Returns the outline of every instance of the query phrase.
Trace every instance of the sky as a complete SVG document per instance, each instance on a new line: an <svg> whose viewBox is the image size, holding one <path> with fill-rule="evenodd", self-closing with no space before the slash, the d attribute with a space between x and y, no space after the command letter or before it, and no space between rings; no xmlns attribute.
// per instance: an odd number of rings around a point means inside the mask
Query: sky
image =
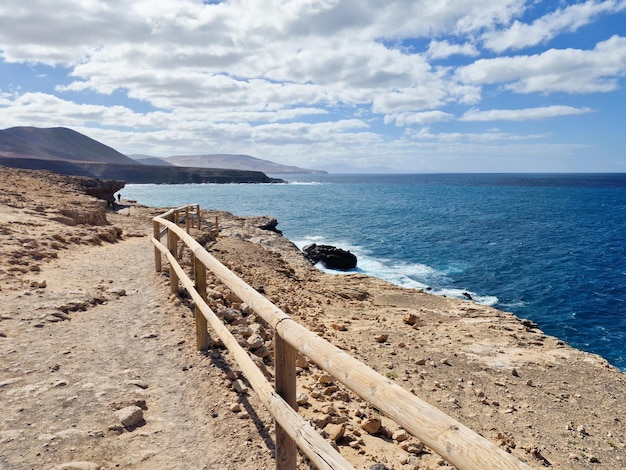
<svg viewBox="0 0 626 470"><path fill-rule="evenodd" d="M129 155L246 154L283 164L315 169L344 164L362 172L375 167L401 172L626 172L626 0L547 1L541 0L241 0L212 1L188 0L5 0L0 5L0 129L20 126L69 127Z"/></svg>

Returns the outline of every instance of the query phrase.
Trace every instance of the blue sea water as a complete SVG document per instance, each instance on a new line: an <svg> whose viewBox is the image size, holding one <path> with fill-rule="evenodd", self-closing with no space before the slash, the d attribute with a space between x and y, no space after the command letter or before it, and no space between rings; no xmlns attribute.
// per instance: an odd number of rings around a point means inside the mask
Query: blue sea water
<svg viewBox="0 0 626 470"><path fill-rule="evenodd" d="M204 208L230 211L238 215L270 215L277 218L284 235L301 247L311 242L331 244L350 250L360 258L357 270L407 287L428 288L438 294L462 298L466 292L475 300L535 321L546 333L560 338L575 347L601 355L622 370L626 369L626 174L420 174L416 175L300 175L287 177L289 184L253 185L127 185L122 195L146 205L164 207L196 202Z"/></svg>

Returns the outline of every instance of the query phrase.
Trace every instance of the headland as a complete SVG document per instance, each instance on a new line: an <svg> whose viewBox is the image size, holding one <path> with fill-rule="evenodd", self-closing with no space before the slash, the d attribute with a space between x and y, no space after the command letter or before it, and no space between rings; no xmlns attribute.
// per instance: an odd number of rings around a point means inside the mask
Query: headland
<svg viewBox="0 0 626 470"><path fill-rule="evenodd" d="M49 173L0 167L0 302L0 401L3 405L0 465L9 468L100 468L175 469L198 468L250 469L273 468L273 423L251 390L239 392L232 385L242 376L216 339L205 354L195 351L192 305L186 295L170 296L166 275L155 273L150 240L151 218L161 211L123 200L112 211L104 201L88 195L79 181ZM312 266L289 240L269 229L268 217L243 217L214 211L205 214L208 222L218 217L220 230L216 238L210 229L193 233L214 256L297 321L434 406L458 420L535 468L584 469L618 469L626 466L625 375L598 356L580 351L544 333L533 323L489 307L399 287L361 274L337 275L323 273ZM299 410L359 469L378 464L390 469L447 468L442 459L361 400L326 377L304 358L300 358L298 373ZM210 303L244 345L254 329L268 354L256 356L260 366L272 376L271 336L256 319L241 315L242 305L215 279L209 279ZM366 425L378 417L382 424L376 430Z"/></svg>

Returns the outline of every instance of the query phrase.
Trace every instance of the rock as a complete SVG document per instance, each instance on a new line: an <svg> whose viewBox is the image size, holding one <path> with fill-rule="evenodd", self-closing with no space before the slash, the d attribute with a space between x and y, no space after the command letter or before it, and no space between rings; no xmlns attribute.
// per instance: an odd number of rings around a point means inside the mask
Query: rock
<svg viewBox="0 0 626 470"><path fill-rule="evenodd" d="M276 218L271 217L269 218L260 218L258 228L262 230L265 230L274 232L279 234L283 234L282 233L281 231L277 229L278 222Z"/></svg>
<svg viewBox="0 0 626 470"><path fill-rule="evenodd" d="M334 442L338 441L340 439L344 436L346 430L346 426L345 422L340 424L329 424L323 429L328 435L329 439Z"/></svg>
<svg viewBox="0 0 626 470"><path fill-rule="evenodd" d="M392 434L392 439L397 442L402 442L407 440L411 437L410 436L406 431L401 429Z"/></svg>
<svg viewBox="0 0 626 470"><path fill-rule="evenodd" d="M400 446L402 449L411 454L421 454L426 452L426 450L425 445L420 442L416 442L418 443L408 440L401 443Z"/></svg>
<svg viewBox="0 0 626 470"><path fill-rule="evenodd" d="M369 467L369 470L389 470L389 468L385 465L381 463L377 463Z"/></svg>
<svg viewBox="0 0 626 470"><path fill-rule="evenodd" d="M335 380L333 376L328 374L322 374L317 380L319 384L330 384L334 383Z"/></svg>
<svg viewBox="0 0 626 470"><path fill-rule="evenodd" d="M321 415L314 417L312 420L313 423L317 428L322 429L328 424L331 418L330 416L326 415Z"/></svg>
<svg viewBox="0 0 626 470"><path fill-rule="evenodd" d="M323 245L311 244L304 247L303 250L305 257L313 264L322 263L327 269L344 270L342 271L353 269L357 266L357 257L350 252L330 245Z"/></svg>
<svg viewBox="0 0 626 470"><path fill-rule="evenodd" d="M296 360L296 366L300 368L307 369L309 368L309 363L307 359L301 355L299 355Z"/></svg>
<svg viewBox="0 0 626 470"><path fill-rule="evenodd" d="M57 465L53 467L53 470L101 470L102 467L100 465L93 462L83 461L78 461L74 462L69 462Z"/></svg>
<svg viewBox="0 0 626 470"><path fill-rule="evenodd" d="M145 382L140 380L128 380L124 382L129 385L133 385L141 389L146 389L149 387L148 383Z"/></svg>
<svg viewBox="0 0 626 470"><path fill-rule="evenodd" d="M230 323L240 318L241 317L241 313L240 312L236 310L231 308L227 308L221 312L222 316L225 321Z"/></svg>
<svg viewBox="0 0 626 470"><path fill-rule="evenodd" d="M47 287L47 283L46 280L40 279L42 280L37 280L31 281L30 286L30 287L37 288L45 288Z"/></svg>
<svg viewBox="0 0 626 470"><path fill-rule="evenodd" d="M308 402L309 397L308 396L306 393L299 393L296 398L296 403L301 406L307 404Z"/></svg>
<svg viewBox="0 0 626 470"><path fill-rule="evenodd" d="M388 335L386 334L382 334L375 337L376 342L381 343L383 343L387 341L388 339Z"/></svg>
<svg viewBox="0 0 626 470"><path fill-rule="evenodd" d="M53 311L49 313L51 316L61 320L67 320L67 321L71 320L71 317L68 315L62 312Z"/></svg>
<svg viewBox="0 0 626 470"><path fill-rule="evenodd" d="M118 297L122 297L127 295L125 289L121 288L111 288L113 289L108 289L106 292L112 295L114 295Z"/></svg>
<svg viewBox="0 0 626 470"><path fill-rule="evenodd" d="M264 345L264 341L262 337L260 335L256 334L251 334L246 341L247 345L250 349L257 349Z"/></svg>
<svg viewBox="0 0 626 470"><path fill-rule="evenodd" d="M233 387L237 393L238 393L242 394L247 392L249 388L245 385L241 379L237 379L232 382Z"/></svg>
<svg viewBox="0 0 626 470"><path fill-rule="evenodd" d="M380 419L375 417L369 417L364 420L361 424L361 428L370 434L375 434L379 432L381 428L381 424L382 424Z"/></svg>
<svg viewBox="0 0 626 470"><path fill-rule="evenodd" d="M142 409L137 406L129 406L115 412L116 417L118 418L121 423L127 430L131 430L144 423L143 413Z"/></svg>
<svg viewBox="0 0 626 470"><path fill-rule="evenodd" d="M253 351L253 354L261 358L265 358L271 354L271 351L267 347L263 345Z"/></svg>

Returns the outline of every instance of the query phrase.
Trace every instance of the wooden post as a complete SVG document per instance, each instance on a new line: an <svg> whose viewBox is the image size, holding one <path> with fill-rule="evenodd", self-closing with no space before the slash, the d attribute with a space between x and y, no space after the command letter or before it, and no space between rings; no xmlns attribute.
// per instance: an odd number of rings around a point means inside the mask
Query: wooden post
<svg viewBox="0 0 626 470"><path fill-rule="evenodd" d="M295 410L297 409L296 398L296 362L297 350L286 342L275 332L274 337L275 373L275 385L276 393L283 398L283 400ZM276 470L295 470L297 466L297 446L295 441L276 422Z"/></svg>
<svg viewBox="0 0 626 470"><path fill-rule="evenodd" d="M190 208L191 207L187 206L185 208L185 228L187 233L191 232L190 231L190 218L189 220L190 212Z"/></svg>
<svg viewBox="0 0 626 470"><path fill-rule="evenodd" d="M208 350L208 330L207 321L197 303L195 309L196 342L197 350ZM194 255L194 273L195 289L206 303L207 298L206 279L206 268L202 262Z"/></svg>
<svg viewBox="0 0 626 470"><path fill-rule="evenodd" d="M167 235L167 242L168 250L176 259L177 255L177 244L178 237L173 230L168 230ZM179 279L177 274L171 262L170 263L169 273L170 277L170 293L174 294L178 292L179 284Z"/></svg>
<svg viewBox="0 0 626 470"><path fill-rule="evenodd" d="M198 205L196 205L197 226L197 229L200 229L201 227L200 207L199 205Z"/></svg>
<svg viewBox="0 0 626 470"><path fill-rule="evenodd" d="M155 262L155 266L156 272L162 272L162 263L161 252L155 245L154 250ZM160 242L160 223L157 221L153 221L153 236L156 240Z"/></svg>

